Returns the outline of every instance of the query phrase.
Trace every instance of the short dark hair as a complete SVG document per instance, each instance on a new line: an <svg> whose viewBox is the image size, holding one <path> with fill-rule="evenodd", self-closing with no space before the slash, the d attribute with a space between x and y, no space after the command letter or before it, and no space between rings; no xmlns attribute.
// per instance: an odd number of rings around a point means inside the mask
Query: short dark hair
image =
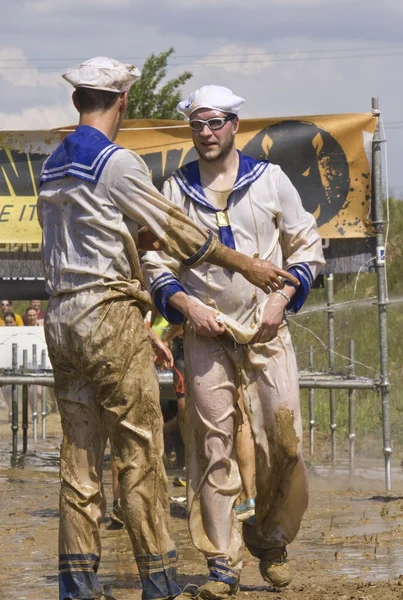
<svg viewBox="0 0 403 600"><path fill-rule="evenodd" d="M108 111L115 103L120 94L119 92L113 92L83 87L79 87L75 90L81 113L91 113L97 111Z"/></svg>

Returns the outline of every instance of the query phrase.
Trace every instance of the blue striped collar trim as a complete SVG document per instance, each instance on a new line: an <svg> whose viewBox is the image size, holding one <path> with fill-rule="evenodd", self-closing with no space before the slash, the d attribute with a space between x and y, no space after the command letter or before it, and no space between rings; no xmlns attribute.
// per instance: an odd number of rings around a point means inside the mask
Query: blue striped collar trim
<svg viewBox="0 0 403 600"><path fill-rule="evenodd" d="M97 183L107 162L114 153L122 147L114 144L100 131L90 126L79 126L72 134L68 135L48 159L44 165L41 175L40 183L57 180L67 176L72 176L93 183Z"/></svg>
<svg viewBox="0 0 403 600"><path fill-rule="evenodd" d="M199 161L197 160L183 166L174 173L174 178L183 193L191 198L196 202L216 212L220 210L211 205L208 201L201 182L199 167ZM244 155L238 150L239 158L239 165L237 177L232 191L228 198L227 206L227 210L232 199L233 193L249 185L258 179L270 164L266 161L259 161L251 157Z"/></svg>

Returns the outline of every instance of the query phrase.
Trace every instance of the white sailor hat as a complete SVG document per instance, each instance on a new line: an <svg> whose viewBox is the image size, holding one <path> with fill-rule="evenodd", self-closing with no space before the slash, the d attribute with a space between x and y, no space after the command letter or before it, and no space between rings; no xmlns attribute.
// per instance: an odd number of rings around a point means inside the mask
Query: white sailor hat
<svg viewBox="0 0 403 600"><path fill-rule="evenodd" d="M141 73L135 66L122 63L115 59L104 57L95 57L84 62L80 66L70 70L61 76L75 87L84 87L106 91L122 93L128 91L134 82L140 77Z"/></svg>
<svg viewBox="0 0 403 600"><path fill-rule="evenodd" d="M231 90L223 86L211 85L207 85L198 89L191 94L188 99L180 102L177 106L177 110L189 118L192 113L200 108L204 108L226 113L237 114L246 100L233 94Z"/></svg>

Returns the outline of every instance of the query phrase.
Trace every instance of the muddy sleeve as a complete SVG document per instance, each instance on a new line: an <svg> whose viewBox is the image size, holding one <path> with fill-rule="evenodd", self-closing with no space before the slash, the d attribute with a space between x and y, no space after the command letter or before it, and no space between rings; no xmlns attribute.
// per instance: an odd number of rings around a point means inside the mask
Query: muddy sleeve
<svg viewBox="0 0 403 600"><path fill-rule="evenodd" d="M120 211L139 225L145 226L158 237L166 253L180 261L187 266L195 266L205 261L210 254L214 252L217 240L208 230L199 227L185 215L181 209L168 201L153 185L147 166L141 158L129 150L122 150L117 152L111 161L109 178L107 184L109 197Z"/></svg>
<svg viewBox="0 0 403 600"><path fill-rule="evenodd" d="M169 303L169 299L176 293L180 291L187 293L181 282L181 275L184 270L183 264L166 253L162 251L150 251L144 254L142 261L142 267L146 286L158 310L168 322L175 325L182 324L184 320L182 313L172 307ZM178 187L172 179L168 179L164 184L162 192L169 202L179 207L182 207L182 195Z"/></svg>
<svg viewBox="0 0 403 600"><path fill-rule="evenodd" d="M277 221L280 232L280 240L286 268L301 282L288 308L289 312L297 312L303 305L314 281L325 265L322 247L322 242L317 229L315 218L303 208L301 199L297 191L285 173L278 167L277 187L279 206Z"/></svg>

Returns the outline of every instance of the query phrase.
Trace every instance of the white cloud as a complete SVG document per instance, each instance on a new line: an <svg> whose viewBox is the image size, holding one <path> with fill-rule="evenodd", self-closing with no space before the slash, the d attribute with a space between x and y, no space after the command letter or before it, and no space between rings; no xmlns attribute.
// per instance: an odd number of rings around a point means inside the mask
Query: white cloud
<svg viewBox="0 0 403 600"><path fill-rule="evenodd" d="M62 105L44 106L27 108L17 113L0 113L0 130L7 131L42 129L47 130L77 123L78 119L78 114L71 102Z"/></svg>
<svg viewBox="0 0 403 600"><path fill-rule="evenodd" d="M53 72L40 72L36 67L31 65L21 49L16 47L3 47L0 47L0 76L10 83L14 86L43 87L47 87L56 88L63 84L63 80L60 77L60 75Z"/></svg>

